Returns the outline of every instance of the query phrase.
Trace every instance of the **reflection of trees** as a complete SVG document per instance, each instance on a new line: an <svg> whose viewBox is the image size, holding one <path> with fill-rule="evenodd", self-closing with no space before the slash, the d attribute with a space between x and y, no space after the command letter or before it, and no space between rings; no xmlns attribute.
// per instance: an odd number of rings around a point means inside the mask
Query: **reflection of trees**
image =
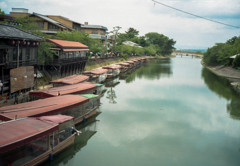
<svg viewBox="0 0 240 166"><path fill-rule="evenodd" d="M202 78L203 78L205 83L208 87L211 90L217 94L218 96L223 97L228 100L230 101L228 105L227 103L227 110L230 114L232 118L237 119L235 118L240 119L240 100L239 95L231 86L228 80L224 78L218 76L213 73L207 69L205 68L203 68L202 73Z"/></svg>
<svg viewBox="0 0 240 166"><path fill-rule="evenodd" d="M129 75L126 79L126 83L129 83L135 80L135 78L145 78L149 80L153 80L157 79L157 80L161 78L162 77L168 77L172 75L172 72L170 64L171 64L171 59L169 58L165 59L159 59L151 60L150 62L138 69L134 72Z"/></svg>
<svg viewBox="0 0 240 166"><path fill-rule="evenodd" d="M112 87L107 91L107 95L106 98L109 99L109 103L114 104L116 104L117 103L115 99L117 98L116 94L113 88Z"/></svg>

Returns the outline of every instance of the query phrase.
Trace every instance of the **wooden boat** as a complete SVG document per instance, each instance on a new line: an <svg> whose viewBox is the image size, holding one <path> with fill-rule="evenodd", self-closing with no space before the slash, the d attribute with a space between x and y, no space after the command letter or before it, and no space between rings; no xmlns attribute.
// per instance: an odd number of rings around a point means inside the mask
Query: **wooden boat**
<svg viewBox="0 0 240 166"><path fill-rule="evenodd" d="M84 83L75 84L73 85L69 85L58 87L51 88L42 90L32 91L29 92L30 99L33 100L44 98L57 96L61 95L74 94L87 94L94 93L96 94L97 89L97 85L88 82L84 82Z"/></svg>
<svg viewBox="0 0 240 166"><path fill-rule="evenodd" d="M53 85L53 87L56 87L66 85L71 85L79 83L88 81L89 80L89 76L83 75L73 75L69 76L55 80L51 81L50 83L54 84Z"/></svg>
<svg viewBox="0 0 240 166"><path fill-rule="evenodd" d="M107 73L108 71L107 69L97 68L98 69L94 69L89 71L84 71L83 74L86 75L90 77L90 81L92 82L101 83L105 81L107 77Z"/></svg>
<svg viewBox="0 0 240 166"><path fill-rule="evenodd" d="M85 103L82 107L83 108L80 115L76 118L74 118L74 123L76 124L80 124L78 123L84 122L91 117L97 114L97 109L99 108L100 104L100 100L99 95L89 94L81 94L83 95L79 95L81 96L89 99L89 102Z"/></svg>
<svg viewBox="0 0 240 166"><path fill-rule="evenodd" d="M7 121L25 117L35 117L53 115L60 114L73 116L75 118L79 117L75 114L83 114L80 112L83 112L82 108L85 103L89 102L89 99L81 96L75 95L63 95L65 96L49 97L51 98L42 99L34 101L23 103L2 107L0 109L0 120L3 121Z"/></svg>
<svg viewBox="0 0 240 166"><path fill-rule="evenodd" d="M131 61L126 61L124 62L130 64L130 68L133 69L131 68L135 68L135 62Z"/></svg>
<svg viewBox="0 0 240 166"><path fill-rule="evenodd" d="M90 94L86 94L85 96L75 95L67 95L47 98L25 103L3 107L0 108L0 120L3 121L7 121L25 117L35 117L44 116L55 115L59 114L66 115L74 117L74 123L76 124L86 120L87 119L96 114L100 101L98 95Z"/></svg>
<svg viewBox="0 0 240 166"><path fill-rule="evenodd" d="M123 73L129 70L131 66L129 63L123 62L121 63L116 64L120 66L121 66L120 71L120 73Z"/></svg>
<svg viewBox="0 0 240 166"><path fill-rule="evenodd" d="M113 78L119 75L120 74L120 70L121 66L117 65L112 65L108 66L105 66L101 68L106 69L108 70L107 74L107 78Z"/></svg>
<svg viewBox="0 0 240 166"><path fill-rule="evenodd" d="M69 146L74 143L75 135L73 131L73 117L66 116L60 115L48 117L30 118L23 118L12 121L5 122L0 124L0 135L1 133L0 142L0 164L4 166L15 165L26 166L30 166L37 165L41 163Z"/></svg>

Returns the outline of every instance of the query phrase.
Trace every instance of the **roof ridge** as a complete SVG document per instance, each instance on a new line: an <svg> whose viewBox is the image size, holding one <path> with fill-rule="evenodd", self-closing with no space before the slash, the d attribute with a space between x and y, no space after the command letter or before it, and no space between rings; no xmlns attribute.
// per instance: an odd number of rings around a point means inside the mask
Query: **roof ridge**
<svg viewBox="0 0 240 166"><path fill-rule="evenodd" d="M6 24L0 23L0 25L11 27L19 30L23 32L27 33L36 37L41 38L44 40L45 38L41 36L39 36L33 33L27 31L19 28L15 26L8 24Z"/></svg>

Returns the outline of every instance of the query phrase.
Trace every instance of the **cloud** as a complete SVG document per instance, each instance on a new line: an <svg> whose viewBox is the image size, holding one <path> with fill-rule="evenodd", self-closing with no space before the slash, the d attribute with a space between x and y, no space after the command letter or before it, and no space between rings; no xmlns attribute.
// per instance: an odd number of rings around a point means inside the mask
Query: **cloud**
<svg viewBox="0 0 240 166"><path fill-rule="evenodd" d="M217 42L224 42L230 38L239 35L239 30L210 22L184 14L160 5L155 4L150 0L100 0L102 1L94 0L80 0L82 1L74 0L41 0L37 1L33 0L10 0L2 2L2 8L8 12L10 11L12 7L19 7L28 8L30 12L35 12L48 15L60 15L81 23L88 22L91 24L96 24L106 26L110 31L115 26L122 26L121 32L126 31L130 26L140 31L140 35L143 35L149 32L157 32L170 37L177 41L176 47L180 49L183 48L205 48L213 46ZM210 18L215 18L219 21L238 26L240 26L239 18L240 14L239 7L240 9L240 0L180 0L162 0L159 2L162 2L180 9Z"/></svg>

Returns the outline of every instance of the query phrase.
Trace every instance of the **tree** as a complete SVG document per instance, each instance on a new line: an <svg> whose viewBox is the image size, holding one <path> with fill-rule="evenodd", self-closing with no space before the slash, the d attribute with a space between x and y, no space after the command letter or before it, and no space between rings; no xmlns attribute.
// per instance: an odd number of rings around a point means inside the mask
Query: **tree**
<svg viewBox="0 0 240 166"><path fill-rule="evenodd" d="M174 48L175 47L173 47L176 42L172 39L170 39L166 36L165 36L162 34L160 34L156 32L152 32L145 34L145 37L148 42L153 45L155 45L155 47L157 50L157 52L156 53L164 56L167 55L171 54Z"/></svg>
<svg viewBox="0 0 240 166"><path fill-rule="evenodd" d="M224 66L232 65L231 62L230 57L232 56L240 53L240 36L238 37L234 37L228 40L224 43L216 43L213 47L209 48L208 49L206 53L204 54L203 58L203 62L207 65L226 65ZM238 63L239 58L238 57L234 60L233 64L235 68L236 68L240 67L240 63Z"/></svg>
<svg viewBox="0 0 240 166"><path fill-rule="evenodd" d="M138 31L135 29L130 27L128 30L128 31L125 32L128 38L130 38L130 39L135 37L139 35L139 31Z"/></svg>

